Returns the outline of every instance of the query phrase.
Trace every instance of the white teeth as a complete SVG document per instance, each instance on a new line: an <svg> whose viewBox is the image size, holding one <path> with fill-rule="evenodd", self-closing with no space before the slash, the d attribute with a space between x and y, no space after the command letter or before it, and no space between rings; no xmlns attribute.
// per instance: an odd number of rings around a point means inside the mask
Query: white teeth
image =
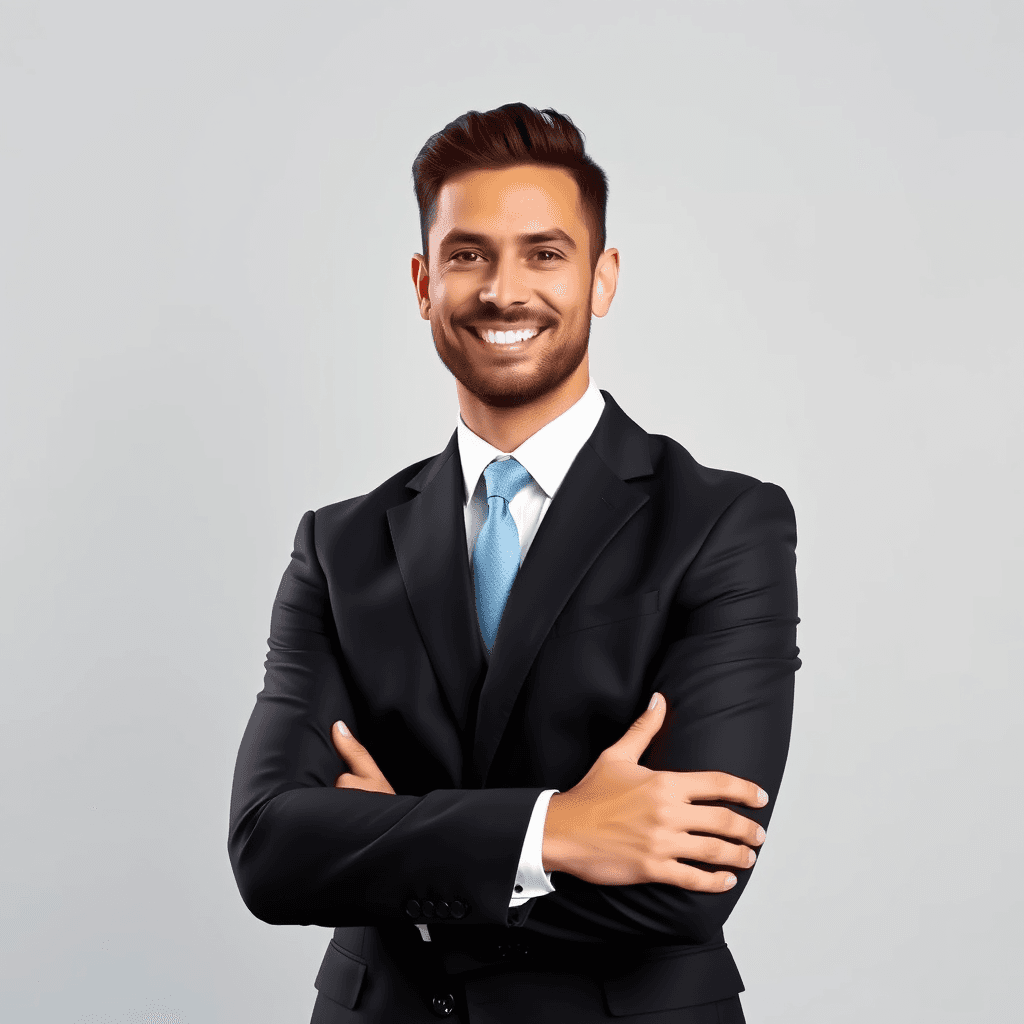
<svg viewBox="0 0 1024 1024"><path fill-rule="evenodd" d="M539 333L534 329L526 329L528 330L510 331L497 331L487 330L479 332L485 341L492 344L512 344L533 338Z"/></svg>

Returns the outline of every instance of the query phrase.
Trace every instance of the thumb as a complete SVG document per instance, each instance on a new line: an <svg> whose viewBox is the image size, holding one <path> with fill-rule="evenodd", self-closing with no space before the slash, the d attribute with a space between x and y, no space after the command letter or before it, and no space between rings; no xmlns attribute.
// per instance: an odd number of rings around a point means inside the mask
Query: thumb
<svg viewBox="0 0 1024 1024"><path fill-rule="evenodd" d="M343 721L334 722L331 732L332 741L336 751L347 764L351 773L362 778L387 781L378 767L369 752L351 733Z"/></svg>
<svg viewBox="0 0 1024 1024"><path fill-rule="evenodd" d="M664 722L668 703L662 694L655 692L647 709L632 724L620 740L608 748L608 752L613 752L616 756L624 758L634 763L638 762Z"/></svg>

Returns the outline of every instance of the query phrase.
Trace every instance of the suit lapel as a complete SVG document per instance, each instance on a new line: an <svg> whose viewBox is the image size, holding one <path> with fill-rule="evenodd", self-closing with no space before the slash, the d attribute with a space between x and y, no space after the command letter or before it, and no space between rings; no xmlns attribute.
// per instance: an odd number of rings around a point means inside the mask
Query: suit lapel
<svg viewBox="0 0 1024 1024"><path fill-rule="evenodd" d="M609 541L648 499L645 492L625 481L652 474L647 434L623 413L607 392L602 392L607 403L595 430L577 456L551 504L515 580L504 611L478 704L473 754L473 777L483 785L516 700L538 651L558 614Z"/></svg>
<svg viewBox="0 0 1024 1024"><path fill-rule="evenodd" d="M472 691L485 670L484 653L478 630L469 568L464 520L464 484L455 432L444 452L428 462L406 486L419 492L413 499L389 509L387 515L401 575L426 650L445 694L453 716L463 733L467 727Z"/></svg>

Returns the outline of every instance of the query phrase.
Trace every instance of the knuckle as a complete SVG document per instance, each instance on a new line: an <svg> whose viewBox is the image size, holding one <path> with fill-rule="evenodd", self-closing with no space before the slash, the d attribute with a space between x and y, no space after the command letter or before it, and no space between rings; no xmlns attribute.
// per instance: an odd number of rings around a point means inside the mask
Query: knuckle
<svg viewBox="0 0 1024 1024"><path fill-rule="evenodd" d="M670 823L670 815L668 807L662 802L658 801L651 807L650 816L654 826L658 829L664 829L668 827Z"/></svg>
<svg viewBox="0 0 1024 1024"><path fill-rule="evenodd" d="M724 835L728 835L735 830L735 814L726 808L715 808L712 810L711 821L712 827L715 832Z"/></svg>
<svg viewBox="0 0 1024 1024"><path fill-rule="evenodd" d="M717 862L721 857L723 852L722 847L724 845L721 841L706 837L699 837L697 841L696 859L709 863Z"/></svg>
<svg viewBox="0 0 1024 1024"><path fill-rule="evenodd" d="M746 869L752 866L756 857L751 849L744 845L735 845L729 860L727 863L734 867Z"/></svg>
<svg viewBox="0 0 1024 1024"><path fill-rule="evenodd" d="M660 874L659 869L659 860L654 856L648 855L640 859L638 866L641 875L648 880L657 880Z"/></svg>
<svg viewBox="0 0 1024 1024"><path fill-rule="evenodd" d="M729 837L745 841L748 836L757 828L756 823L753 823L743 815L733 811L727 811L728 819L728 824L723 831Z"/></svg>
<svg viewBox="0 0 1024 1024"><path fill-rule="evenodd" d="M672 800L675 796L677 783L670 772L656 772L653 782L655 793L661 800L666 801Z"/></svg>
<svg viewBox="0 0 1024 1024"><path fill-rule="evenodd" d="M723 857L721 863L736 867L745 868L749 867L752 863L750 859L751 852L748 846L740 844L726 844L730 847L726 852L727 856Z"/></svg>

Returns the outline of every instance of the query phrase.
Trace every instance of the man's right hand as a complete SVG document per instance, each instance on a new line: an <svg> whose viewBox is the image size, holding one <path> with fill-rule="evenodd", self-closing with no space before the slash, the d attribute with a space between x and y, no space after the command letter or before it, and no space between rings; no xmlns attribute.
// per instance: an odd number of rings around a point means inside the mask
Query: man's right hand
<svg viewBox="0 0 1024 1024"><path fill-rule="evenodd" d="M548 808L543 839L543 864L545 871L562 871L594 884L613 885L660 882L695 891L727 891L737 882L731 871L707 871L678 861L683 858L726 867L750 868L757 857L752 848L764 842L765 832L757 823L725 807L700 805L692 801L721 801L763 808L769 798L756 784L724 773L656 771L638 765L638 761L664 722L667 704L663 695L655 693L651 705L618 742L603 751L585 777L568 792L553 795Z"/></svg>

